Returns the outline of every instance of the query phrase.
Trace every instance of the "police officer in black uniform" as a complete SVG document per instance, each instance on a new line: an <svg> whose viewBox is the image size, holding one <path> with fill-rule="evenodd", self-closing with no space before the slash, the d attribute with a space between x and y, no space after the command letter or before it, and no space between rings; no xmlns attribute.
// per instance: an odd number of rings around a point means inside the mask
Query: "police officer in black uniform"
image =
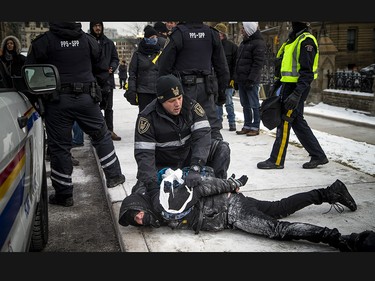
<svg viewBox="0 0 375 281"><path fill-rule="evenodd" d="M44 100L45 112L44 118L48 137L48 145L51 155L51 178L55 193L49 196L49 203L68 207L73 205L73 192L72 173L73 169L71 155L72 141L72 127L75 120L85 133L90 136L92 144L95 148L106 178L106 184L109 189L125 182L125 177L122 173L120 164L116 154L111 135L99 106L100 94L93 71L98 62L100 53L100 47L93 36L85 33L81 28L81 22L49 22L50 30L33 40L26 60L26 64L46 63L55 65L59 71L61 82L61 89L52 98Z"/></svg>
<svg viewBox="0 0 375 281"><path fill-rule="evenodd" d="M217 118L216 105L221 105L225 104L226 98L225 91L226 87L229 83L230 75L223 47L217 30L201 22L179 22L168 37L161 55L159 59L159 76L169 74L173 74L181 79L184 91L184 94L197 101L204 109L207 115L211 128L212 143L211 150L211 162L210 166L214 168L216 177L226 178L230 159L230 149L228 143L224 141L220 131L222 128L222 122Z"/></svg>
<svg viewBox="0 0 375 281"><path fill-rule="evenodd" d="M179 79L170 73L169 75L162 76L157 79L157 99L154 99L137 117L135 133L134 154L138 165L137 178L138 180L132 191L142 193L146 191L150 191L159 187L157 175L159 170L165 167L169 167L175 169L187 166L195 170L187 180L189 186L193 186L200 181L199 173L201 168L205 165L210 151L211 141L211 132L209 123L204 110L200 104L183 94L183 89Z"/></svg>

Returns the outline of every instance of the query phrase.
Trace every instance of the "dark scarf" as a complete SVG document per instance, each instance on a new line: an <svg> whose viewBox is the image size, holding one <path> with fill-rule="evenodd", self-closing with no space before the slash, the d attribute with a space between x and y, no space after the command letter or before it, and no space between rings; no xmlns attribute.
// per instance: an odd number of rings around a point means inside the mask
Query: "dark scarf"
<svg viewBox="0 0 375 281"><path fill-rule="evenodd" d="M14 60L13 59L16 55L16 51L14 50L10 51L6 49L5 50L4 58L6 62L10 62Z"/></svg>
<svg viewBox="0 0 375 281"><path fill-rule="evenodd" d="M139 45L138 50L141 53L147 55L151 55L160 51L161 47L159 44L154 45L146 44L145 40L142 39Z"/></svg>

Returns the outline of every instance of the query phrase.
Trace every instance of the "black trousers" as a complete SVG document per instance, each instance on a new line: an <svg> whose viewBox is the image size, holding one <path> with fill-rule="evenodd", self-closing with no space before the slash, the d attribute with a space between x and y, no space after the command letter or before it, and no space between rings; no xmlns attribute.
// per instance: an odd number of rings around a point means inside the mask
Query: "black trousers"
<svg viewBox="0 0 375 281"><path fill-rule="evenodd" d="M217 111L215 102L215 98L213 94L210 95L206 93L205 83L196 83L198 84L187 85L183 84L184 94L195 100L202 106L206 113L209 122L211 127L212 133L211 132L212 139L223 139L220 131L222 128L222 122L217 117Z"/></svg>
<svg viewBox="0 0 375 281"><path fill-rule="evenodd" d="M249 197L245 197L242 193L231 194L231 197L228 212L228 223L234 228L240 229L246 232L263 236L273 239L282 240L305 240L317 243L322 242L333 246L337 245L340 234L337 229L331 229L307 223L282 221L278 219L288 216L301 209L312 204L318 205L323 203L324 193L324 189L316 189L308 192L299 193L277 201L264 201Z"/></svg>
<svg viewBox="0 0 375 281"><path fill-rule="evenodd" d="M227 179L228 176L227 173L230 163L230 155L231 151L229 145L229 143L223 140L213 139L212 138L210 152L208 157L206 165L213 168L214 169L215 177L223 179Z"/></svg>
<svg viewBox="0 0 375 281"><path fill-rule="evenodd" d="M73 93L59 94L59 101L45 102L45 121L48 145L51 161L51 180L56 194L65 194L70 195L73 191L72 175L73 167L71 158L72 138L72 128L75 120L81 128L90 138L92 144L96 150L101 165L107 179L121 175L121 167L117 157L111 136L98 103L95 102L89 93L83 93L77 94Z"/></svg>
<svg viewBox="0 0 375 281"><path fill-rule="evenodd" d="M103 97L102 106L102 107L104 111L104 116L108 129L108 130L113 132L114 128L113 123L113 89L111 88L107 90L106 90L105 94L103 93L102 99Z"/></svg>
<svg viewBox="0 0 375 281"><path fill-rule="evenodd" d="M292 128L297 138L313 160L322 159L326 157L324 152L318 141L304 117L304 102L309 92L309 88L303 93L296 110L289 110L289 111L282 107L282 114L283 114L292 119L288 120L283 120L277 128L275 142L274 142L270 157L271 161L277 165L284 165L289 141L290 131ZM283 84L282 95L284 99L293 92L293 86Z"/></svg>
<svg viewBox="0 0 375 281"><path fill-rule="evenodd" d="M123 89L125 86L126 82L126 78L119 78L120 89Z"/></svg>

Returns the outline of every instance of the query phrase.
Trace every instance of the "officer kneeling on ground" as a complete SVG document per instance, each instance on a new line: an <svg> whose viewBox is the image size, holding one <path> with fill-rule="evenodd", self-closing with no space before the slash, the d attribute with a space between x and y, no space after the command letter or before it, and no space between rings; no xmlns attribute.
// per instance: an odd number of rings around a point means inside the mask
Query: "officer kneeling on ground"
<svg viewBox="0 0 375 281"><path fill-rule="evenodd" d="M199 103L185 95L180 80L172 74L158 77L157 84L157 99L153 100L138 116L136 121L134 151L135 158L138 166L137 177L138 181L131 192L143 192L146 190L158 189L157 172L164 167L170 167L174 169L186 167L190 167L192 171L187 179L189 186L193 186L199 183L200 179L199 174L203 166L208 165L214 168L215 175L219 177L226 177L226 173L229 166L230 153L229 148L223 141L214 142L211 146L211 128L205 111Z"/></svg>
<svg viewBox="0 0 375 281"><path fill-rule="evenodd" d="M337 210L343 211L341 204L353 211L357 210L357 205L344 184L339 179L326 188L314 189L310 191L295 194L277 201L266 201L244 196L238 189L247 183L248 178L245 174L238 179L233 175L228 179L216 179L208 167L204 167L201 174L202 182L193 188L185 181L191 172L187 169L180 170L162 169L159 173L160 188L144 194L136 193L131 194L124 199L120 208L119 217L119 224L123 226L150 226L154 227L167 226L173 229L192 229L197 233L201 231L217 231L227 229L238 229L251 234L259 235L278 240L304 240L316 243L324 243L342 251L375 251L375 232L366 230L360 233L353 233L349 235L343 235L335 228L323 227L307 223L283 221L279 220L292 214L312 204L319 205L325 202L338 205L342 208Z"/></svg>

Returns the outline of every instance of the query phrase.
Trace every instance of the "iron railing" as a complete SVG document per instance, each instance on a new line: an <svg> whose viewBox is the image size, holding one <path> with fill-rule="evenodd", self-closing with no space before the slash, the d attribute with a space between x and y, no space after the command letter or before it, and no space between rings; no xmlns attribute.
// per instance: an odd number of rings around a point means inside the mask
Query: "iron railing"
<svg viewBox="0 0 375 281"><path fill-rule="evenodd" d="M373 93L372 87L373 89L374 76L370 73L365 74L354 71L337 71L331 74L329 70L327 74L328 79L327 88L330 89L336 89L352 91L369 93Z"/></svg>
<svg viewBox="0 0 375 281"><path fill-rule="evenodd" d="M327 74L328 80L327 85L323 85L329 89L336 89L352 91L368 93L373 93L373 86L375 74L374 76L372 71L365 72L361 72L344 70L338 70L334 73L332 73L328 70ZM261 77L261 84L263 85L266 95L268 95L268 90L272 87L274 82L275 66L276 58L271 49L268 49L262 70Z"/></svg>
<svg viewBox="0 0 375 281"><path fill-rule="evenodd" d="M264 90L267 97L268 97L270 87L272 87L274 82L275 70L275 62L276 58L271 49L269 47L266 54L266 56L262 70L260 84L262 84Z"/></svg>

